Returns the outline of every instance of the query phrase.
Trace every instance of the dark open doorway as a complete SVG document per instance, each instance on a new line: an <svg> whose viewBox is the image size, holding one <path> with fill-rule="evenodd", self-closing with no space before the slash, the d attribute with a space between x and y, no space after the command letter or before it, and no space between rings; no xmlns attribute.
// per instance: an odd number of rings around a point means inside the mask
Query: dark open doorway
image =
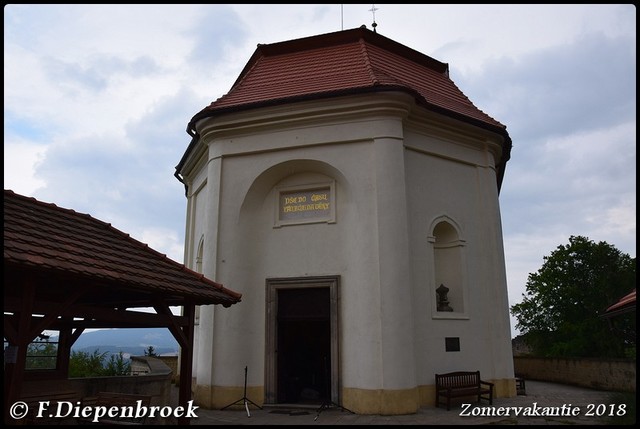
<svg viewBox="0 0 640 429"><path fill-rule="evenodd" d="M339 276L320 276L316 277L277 278L267 279L266 319L265 390L265 404L279 404L292 403L317 405L328 402L339 403L339 343L338 336Z"/></svg>
<svg viewBox="0 0 640 429"><path fill-rule="evenodd" d="M329 287L315 288L282 289L278 291L277 340L278 393L277 403L301 403L318 404L330 399L330 312Z"/></svg>

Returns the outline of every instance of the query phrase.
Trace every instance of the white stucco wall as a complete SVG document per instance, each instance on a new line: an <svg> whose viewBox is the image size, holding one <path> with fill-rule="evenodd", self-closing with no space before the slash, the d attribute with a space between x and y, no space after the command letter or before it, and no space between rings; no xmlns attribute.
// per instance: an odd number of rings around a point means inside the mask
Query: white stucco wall
<svg viewBox="0 0 640 429"><path fill-rule="evenodd" d="M499 205L493 157L480 142L468 141L470 136L458 136L447 133L435 132L425 136L426 130L419 132L414 130L405 132L407 187L410 227L412 270L414 278L414 306L419 384L433 384L434 374L460 370L480 370L482 375L492 379L508 378L513 376L512 354L509 346L510 338L507 291ZM445 220L456 226L463 242L461 269L453 279L459 279L459 284L449 284L451 297L455 294L464 295L463 306L453 304L454 313L441 313L436 311L436 288L440 285L433 276L434 264L432 244L428 240L435 219ZM445 352L445 337L456 337L460 339L460 352Z"/></svg>

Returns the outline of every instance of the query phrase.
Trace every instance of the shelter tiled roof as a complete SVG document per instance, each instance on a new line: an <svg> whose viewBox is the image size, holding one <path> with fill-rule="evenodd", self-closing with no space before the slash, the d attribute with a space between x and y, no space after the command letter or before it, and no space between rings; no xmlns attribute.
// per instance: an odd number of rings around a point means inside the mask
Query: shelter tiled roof
<svg viewBox="0 0 640 429"><path fill-rule="evenodd" d="M391 90L405 91L414 95L418 104L430 109L487 127L506 135L506 127L476 107L449 78L448 65L365 28L348 30L272 44L259 45L229 92L206 107L193 117L187 131L193 131L198 120L232 110L244 109L288 101L330 97L352 93Z"/></svg>
<svg viewBox="0 0 640 429"><path fill-rule="evenodd" d="M124 287L129 290L162 295L169 304L178 305L184 299L192 300L196 304L220 304L227 307L240 301L242 295L232 291L158 252L108 224L90 216L5 190L4 195L4 268L28 270L53 276L65 276L76 279L85 279L85 283L100 284L107 289L111 286Z"/></svg>

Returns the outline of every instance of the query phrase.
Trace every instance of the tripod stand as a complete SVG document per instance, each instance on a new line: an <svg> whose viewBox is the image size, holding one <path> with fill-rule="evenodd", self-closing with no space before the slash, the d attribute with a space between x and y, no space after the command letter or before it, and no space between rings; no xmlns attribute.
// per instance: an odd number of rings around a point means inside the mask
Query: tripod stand
<svg viewBox="0 0 640 429"><path fill-rule="evenodd" d="M241 402L243 403L248 417L251 417L249 410L248 404L250 403L260 409L262 409L263 408L259 406L249 399L247 397L247 374L248 368L249 367L245 366L244 387L244 392L243 397L236 401L222 408L221 409L221 410L225 410L227 408L237 404Z"/></svg>
<svg viewBox="0 0 640 429"><path fill-rule="evenodd" d="M334 407L338 408L342 411L346 411L350 413L354 414L352 411L332 401L329 377L328 378L327 360L324 356L323 374L325 386L325 398L326 398L318 409L314 421L316 421L319 417L321 412L327 409Z"/></svg>

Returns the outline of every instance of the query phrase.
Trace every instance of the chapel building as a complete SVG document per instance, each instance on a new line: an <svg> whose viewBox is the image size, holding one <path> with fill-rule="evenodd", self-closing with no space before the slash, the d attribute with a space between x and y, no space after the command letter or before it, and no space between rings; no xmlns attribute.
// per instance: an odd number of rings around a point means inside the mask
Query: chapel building
<svg viewBox="0 0 640 429"><path fill-rule="evenodd" d="M196 113L187 126L192 139L176 169L176 177L186 185L187 209L185 265L241 293L243 301L221 312L212 306L199 307L193 385L195 403L206 408L222 408L243 397L246 376L246 396L258 405L333 403L360 414L407 414L435 404L435 374L461 370L480 371L483 379L494 382L496 397L516 396L499 195L512 143L505 126L475 106L450 79L448 65L363 27L277 43L259 45L228 93Z"/></svg>

